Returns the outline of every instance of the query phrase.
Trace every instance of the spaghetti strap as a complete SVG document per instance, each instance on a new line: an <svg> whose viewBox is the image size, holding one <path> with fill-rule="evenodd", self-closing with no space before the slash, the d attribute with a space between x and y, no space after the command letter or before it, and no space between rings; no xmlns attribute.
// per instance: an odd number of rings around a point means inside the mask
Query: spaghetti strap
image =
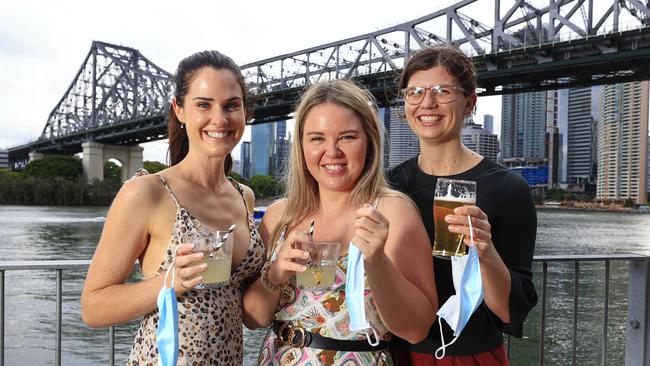
<svg viewBox="0 0 650 366"><path fill-rule="evenodd" d="M240 184L240 183L236 181L236 180L229 176L227 176L227 178L231 183L237 189L241 196L245 206L247 215L247 220L250 224L250 214L248 210L248 206L245 198L243 189Z"/></svg>
<svg viewBox="0 0 650 366"><path fill-rule="evenodd" d="M156 174L160 179L164 187L168 192L171 196L177 208L177 209L181 209L181 207L176 196L173 191L169 186L164 178L160 175Z"/></svg>

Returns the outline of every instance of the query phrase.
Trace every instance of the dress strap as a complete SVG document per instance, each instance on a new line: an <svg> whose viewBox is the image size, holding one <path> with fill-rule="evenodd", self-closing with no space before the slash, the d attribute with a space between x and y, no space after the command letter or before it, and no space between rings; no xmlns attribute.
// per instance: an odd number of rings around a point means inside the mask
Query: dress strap
<svg viewBox="0 0 650 366"><path fill-rule="evenodd" d="M238 182L233 178L229 176L227 176L227 178L231 183L237 189L241 196L244 204L247 215L247 219L250 226L250 218L251 220L250 214L248 210L248 206L244 195L244 191L239 182Z"/></svg>
<svg viewBox="0 0 650 366"><path fill-rule="evenodd" d="M175 204L177 208L177 209L181 209L181 207L176 196L173 191L164 178L160 175L156 174L160 179L162 184L171 196L171 197Z"/></svg>

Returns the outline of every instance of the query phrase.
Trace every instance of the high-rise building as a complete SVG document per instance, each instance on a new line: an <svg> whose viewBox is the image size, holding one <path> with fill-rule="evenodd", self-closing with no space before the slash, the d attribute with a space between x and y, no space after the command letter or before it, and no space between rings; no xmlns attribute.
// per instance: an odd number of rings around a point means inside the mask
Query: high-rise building
<svg viewBox="0 0 650 366"><path fill-rule="evenodd" d="M461 138L462 143L471 150L489 159L494 162L496 162L499 146L497 135L493 134L488 130L475 123L469 123L462 129Z"/></svg>
<svg viewBox="0 0 650 366"><path fill-rule="evenodd" d="M594 181L595 179L593 168L595 161L595 132L596 122L592 113L592 88L570 88L568 92L567 143L567 183L574 185L583 185Z"/></svg>
<svg viewBox="0 0 650 366"><path fill-rule="evenodd" d="M276 127L276 136L272 150L270 168L269 175L279 178L285 174L288 162L291 145L290 136L287 139L286 132L286 122L277 122Z"/></svg>
<svg viewBox="0 0 650 366"><path fill-rule="evenodd" d="M241 174L245 179L249 179L251 176L251 144L248 140L241 143L240 152Z"/></svg>
<svg viewBox="0 0 650 366"><path fill-rule="evenodd" d="M545 147L547 116L547 92L532 92L528 93L503 95L502 104L501 141L501 159L521 158L525 159L534 158L544 158L546 149Z"/></svg>
<svg viewBox="0 0 650 366"><path fill-rule="evenodd" d="M251 177L257 175L269 175L269 164L275 136L273 123L256 124L252 126L251 141L251 169L250 173Z"/></svg>
<svg viewBox="0 0 650 366"><path fill-rule="evenodd" d="M9 164L8 157L8 151L4 150L0 150L0 168L4 168L7 169Z"/></svg>
<svg viewBox="0 0 650 366"><path fill-rule="evenodd" d="M646 162L648 145L648 111L649 85L647 81L608 85L604 86L600 94L600 118L598 122L597 145L598 166L596 194L596 199L607 200L630 200L635 203L640 204L645 203L647 198L646 194L647 166Z"/></svg>
<svg viewBox="0 0 650 366"><path fill-rule="evenodd" d="M650 136L648 136L647 140L647 144L648 148L647 148L646 169L647 174L646 185L646 191L647 193L646 198L647 201L649 196L650 198Z"/></svg>
<svg viewBox="0 0 650 366"><path fill-rule="evenodd" d="M389 127L388 136L388 165L389 169L417 155L420 149L419 140L417 136L413 133L404 117L404 105L397 107L390 107L389 123L383 122Z"/></svg>
<svg viewBox="0 0 650 366"><path fill-rule="evenodd" d="M488 131L488 132L493 133L493 128L494 116L493 116L489 114L485 114L484 116L483 123L483 128Z"/></svg>

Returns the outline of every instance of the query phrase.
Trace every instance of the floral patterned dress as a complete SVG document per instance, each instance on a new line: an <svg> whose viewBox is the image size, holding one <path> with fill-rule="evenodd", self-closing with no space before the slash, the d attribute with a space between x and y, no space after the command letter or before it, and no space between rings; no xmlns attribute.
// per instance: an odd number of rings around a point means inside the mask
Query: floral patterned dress
<svg viewBox="0 0 650 366"><path fill-rule="evenodd" d="M347 267L347 255L339 258L335 281L332 289L323 291L310 291L297 288L294 276L281 296L279 307L275 315L275 320L290 322L303 327L307 330L329 338L349 340L366 340L365 332L350 332L349 327L349 319L345 301L345 287ZM277 334L271 329L265 337L259 357L259 365L289 365L293 366L310 365L374 366L393 365L388 349L364 352L347 352L306 347L300 348L294 348L287 345L276 347ZM390 340L390 334L382 322L380 318L366 279L365 294L366 314L369 322L382 340Z"/></svg>
<svg viewBox="0 0 650 366"><path fill-rule="evenodd" d="M248 250L244 258L232 273L229 283L217 288L207 289L193 289L177 297L179 317L179 359L177 365L241 365L243 360L242 299L245 283L257 276L264 262L264 247L252 217L248 213L248 222L250 237ZM128 366L145 365L158 365L158 353L156 339L156 331L159 318L158 309L144 316L136 336L127 362ZM162 184L169 193L177 208L176 217L172 236L168 245L166 258L157 270L156 275L164 274L171 263L175 247L180 244L181 234L200 229L203 225L188 211L180 205L175 195L164 179L160 177ZM231 180L244 199L243 191L239 184Z"/></svg>

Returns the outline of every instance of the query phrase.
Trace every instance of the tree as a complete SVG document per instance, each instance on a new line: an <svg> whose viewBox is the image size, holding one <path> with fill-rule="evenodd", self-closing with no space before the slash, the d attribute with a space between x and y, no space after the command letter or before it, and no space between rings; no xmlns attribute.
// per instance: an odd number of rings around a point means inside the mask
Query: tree
<svg viewBox="0 0 650 366"><path fill-rule="evenodd" d="M256 175L251 178L249 182L250 186L255 193L257 198L271 198L276 196L278 192L278 183L275 177L270 176L266 175Z"/></svg>
<svg viewBox="0 0 650 366"><path fill-rule="evenodd" d="M45 155L43 159L36 160L28 163L24 171L25 175L44 178L61 177L71 180L74 180L82 174L83 170L82 164L80 160L74 156L58 155Z"/></svg>
<svg viewBox="0 0 650 366"><path fill-rule="evenodd" d="M157 161L144 161L143 164L144 169L145 169L151 174L153 174L165 169L168 167L167 165Z"/></svg>
<svg viewBox="0 0 650 366"><path fill-rule="evenodd" d="M121 181L121 178L122 168L113 162L111 161L107 161L104 165L104 180L108 181L119 182Z"/></svg>

